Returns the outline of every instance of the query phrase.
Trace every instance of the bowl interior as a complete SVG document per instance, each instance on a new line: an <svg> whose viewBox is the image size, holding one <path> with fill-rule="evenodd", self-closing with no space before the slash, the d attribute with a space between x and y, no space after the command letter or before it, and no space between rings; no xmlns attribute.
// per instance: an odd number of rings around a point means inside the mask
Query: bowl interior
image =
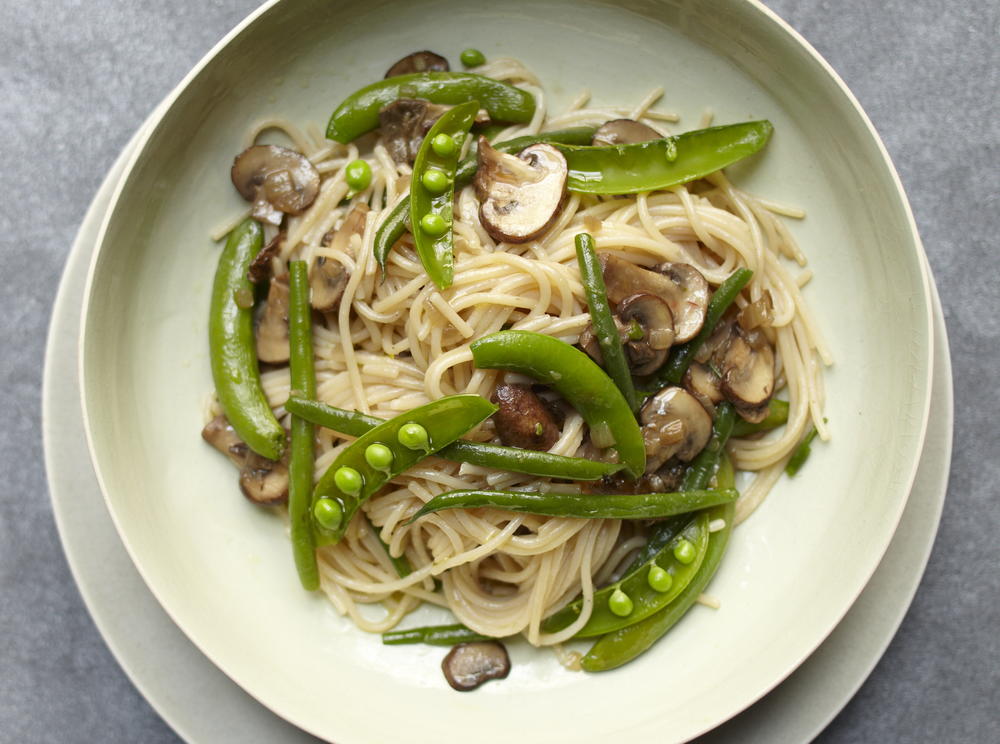
<svg viewBox="0 0 1000 744"><path fill-rule="evenodd" d="M398 740L428 741L472 731L480 742L588 742L618 732L660 741L686 740L730 717L773 687L822 641L860 592L888 544L908 493L923 437L929 393L931 341L929 297L916 233L897 179L863 113L817 56L759 5L732 0L612 3L512 0L496 8L454 0L346 2L309 0L270 6L190 75L135 157L113 203L91 271L83 324L82 367L85 410L94 463L116 525L145 580L178 625L215 663L262 703L309 731L344 744ZM653 651L617 672L595 677L563 671L551 652L514 645L512 676L465 696L449 690L438 668L443 652L420 647L388 648L297 586L284 526L273 514L249 506L238 493L233 469L199 439L203 404L212 387L205 336L209 293L219 248L207 237L210 229L245 207L228 182L228 168L250 123L272 114L321 125L342 96L380 76L392 61L417 48L431 48L454 60L466 46L520 58L539 74L556 111L586 87L596 102L633 104L656 85L667 89L659 108L681 114L676 131L694 128L706 107L719 123L769 117L777 131L764 155L729 172L740 187L805 208L809 217L791 226L816 275L805 293L836 356L826 378L832 442L815 446L811 461L794 480L782 479L762 507L739 530L710 592L723 602L719 612L698 606ZM372 715L372 709L391 700L393 715Z"/></svg>

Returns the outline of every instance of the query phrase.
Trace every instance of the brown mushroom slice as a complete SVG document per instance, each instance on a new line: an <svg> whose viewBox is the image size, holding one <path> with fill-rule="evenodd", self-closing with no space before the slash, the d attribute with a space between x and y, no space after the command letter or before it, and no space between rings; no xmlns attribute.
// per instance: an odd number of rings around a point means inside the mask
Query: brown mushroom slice
<svg viewBox="0 0 1000 744"><path fill-rule="evenodd" d="M311 307L322 312L332 312L339 302L350 276L349 272L341 262L326 256L317 256L310 269L309 275ZM362 202L354 206L344 219L339 229L335 230L329 242L329 247L351 255L351 237L364 234L369 207Z"/></svg>
<svg viewBox="0 0 1000 744"><path fill-rule="evenodd" d="M662 389L645 403L640 410L640 420L647 458L646 473L655 472L672 457L684 462L690 461L705 447L711 435L712 419L698 401L681 387L669 386Z"/></svg>
<svg viewBox="0 0 1000 744"><path fill-rule="evenodd" d="M499 408L492 418L497 433L504 445L537 450L548 450L559 439L561 426L557 423L550 407L526 385L500 383L495 389L491 399Z"/></svg>
<svg viewBox="0 0 1000 744"><path fill-rule="evenodd" d="M718 367L721 363L730 342L735 333L736 314L731 307L718 323L712 333L699 348L694 357L695 361L705 364L711 362Z"/></svg>
<svg viewBox="0 0 1000 744"><path fill-rule="evenodd" d="M436 71L450 71L450 66L446 58L428 50L423 50L412 53L395 62L386 72L384 78L388 78L401 75L416 73Z"/></svg>
<svg viewBox="0 0 1000 744"><path fill-rule="evenodd" d="M285 236L285 232L278 232L257 255L251 262L247 272L247 278L253 283L259 283L265 280L271 275L273 259L277 257L280 253L281 244Z"/></svg>
<svg viewBox="0 0 1000 744"><path fill-rule="evenodd" d="M259 360L266 363L277 364L289 362L289 340L288 317L289 288L287 275L273 278L270 283L266 304L255 331L257 356Z"/></svg>
<svg viewBox="0 0 1000 744"><path fill-rule="evenodd" d="M725 399L721 390L721 379L710 366L693 361L685 373L682 382L684 388L701 403L709 414L714 416L715 406Z"/></svg>
<svg viewBox="0 0 1000 744"><path fill-rule="evenodd" d="M240 489L246 498L256 504L268 506L286 503L288 498L289 476L287 465L284 461L275 461L264 457L248 449L247 456L240 474Z"/></svg>
<svg viewBox="0 0 1000 744"><path fill-rule="evenodd" d="M675 289L665 298L674 314L674 326L677 343L683 343L695 337L700 331L704 323L710 296L709 284L701 272L689 264L668 262L657 265L656 270L665 276L674 284Z"/></svg>
<svg viewBox="0 0 1000 744"><path fill-rule="evenodd" d="M603 365L603 354L593 329L593 325L589 324L580 335L578 343L582 350L586 353L599 365ZM623 345L627 344L629 340L628 335L628 328L620 319L617 314L612 316L616 326Z"/></svg>
<svg viewBox="0 0 1000 744"><path fill-rule="evenodd" d="M445 657L442 663L442 670L447 681L452 688L458 691L471 691L489 680L506 678L510 670L510 660L504 645L494 641L482 641L455 645Z"/></svg>
<svg viewBox="0 0 1000 744"><path fill-rule="evenodd" d="M395 162L400 163L413 164L423 139L433 124L449 107L444 105L434 104L422 99L401 98L383 107L379 112L380 129L386 147Z"/></svg>
<svg viewBox="0 0 1000 744"><path fill-rule="evenodd" d="M731 401L739 414L748 421L757 422L766 417L768 405L775 388L774 351L762 332L756 330L749 332L736 332L730 341L721 365L722 377L721 389L727 400Z"/></svg>
<svg viewBox="0 0 1000 744"><path fill-rule="evenodd" d="M485 137L480 137L477 154L478 170L475 179L476 194L481 203L479 213L481 223L493 239L499 242L522 243L535 239L547 230L559 214L565 197L568 168L565 158L556 148L547 144L538 144L525 148L517 156L499 152L491 146Z"/></svg>
<svg viewBox="0 0 1000 744"><path fill-rule="evenodd" d="M319 173L308 159L293 150L275 145L253 145L237 156L231 170L232 182L242 196L254 204L252 213L255 218L275 225L280 225L283 213L298 215L313 203L319 191L320 181Z"/></svg>
<svg viewBox="0 0 1000 744"><path fill-rule="evenodd" d="M622 118L609 121L600 126L593 135L591 144L595 146L608 146L624 144L634 144L663 138L663 135L650 127L634 120L626 118Z"/></svg>
<svg viewBox="0 0 1000 744"><path fill-rule="evenodd" d="M646 293L639 293L626 298L619 303L617 315L624 327L626 340L625 346L632 374L639 376L650 374L658 369L666 359L668 351L674 340L674 323L672 313L667 303L657 296Z"/></svg>
<svg viewBox="0 0 1000 744"><path fill-rule="evenodd" d="M241 469L244 465L249 448L240 438L228 420L223 414L212 419L202 430L203 439L229 458L232 463Z"/></svg>

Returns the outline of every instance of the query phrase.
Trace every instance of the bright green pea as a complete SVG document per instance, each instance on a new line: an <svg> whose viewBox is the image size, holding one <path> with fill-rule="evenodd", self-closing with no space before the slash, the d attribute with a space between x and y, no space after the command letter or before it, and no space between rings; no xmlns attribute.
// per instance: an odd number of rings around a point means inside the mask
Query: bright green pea
<svg viewBox="0 0 1000 744"><path fill-rule="evenodd" d="M461 52L460 59L463 65L467 67L475 67L484 64L486 60L485 55L480 50L473 48L468 48Z"/></svg>
<svg viewBox="0 0 1000 744"><path fill-rule="evenodd" d="M372 468L382 471L388 471L391 467L394 460L394 456L390 448L383 444L379 443L373 443L366 448L364 456L366 461Z"/></svg>
<svg viewBox="0 0 1000 744"><path fill-rule="evenodd" d="M451 136L445 133L440 133L434 137L431 143L431 147L436 154L441 157L448 157L455 154L457 150L457 144Z"/></svg>
<svg viewBox="0 0 1000 744"><path fill-rule="evenodd" d="M673 549L673 554L676 560L683 564L689 564L696 558L696 547L689 541L682 538Z"/></svg>
<svg viewBox="0 0 1000 744"><path fill-rule="evenodd" d="M316 521L322 527L327 530L334 531L338 529L343 519L343 511L341 506L336 500L328 498L322 498L317 500L313 508L313 514Z"/></svg>
<svg viewBox="0 0 1000 744"><path fill-rule="evenodd" d="M450 183L446 174L438 169L428 169L421 177L421 182L428 191L434 194L440 194L446 191Z"/></svg>
<svg viewBox="0 0 1000 744"><path fill-rule="evenodd" d="M650 569L647 578L648 585L655 591L662 593L667 592L671 587L673 583L673 576L655 563Z"/></svg>
<svg viewBox="0 0 1000 744"><path fill-rule="evenodd" d="M627 594L619 587L613 592L608 601L609 610L614 614L620 617L625 617L631 614L634 606L633 602Z"/></svg>
<svg viewBox="0 0 1000 744"><path fill-rule="evenodd" d="M344 493L353 496L358 494L362 490L364 483L362 475L355 469L348 466L343 466L338 468L334 475L334 481L337 488Z"/></svg>
<svg viewBox="0 0 1000 744"><path fill-rule="evenodd" d="M430 440L427 431L422 425L415 423L407 423L400 428L397 437L400 444L412 450L430 450Z"/></svg>
<svg viewBox="0 0 1000 744"><path fill-rule="evenodd" d="M367 162L361 159L356 159L348 164L345 169L345 175L347 184L355 191L361 191L368 187L371 182L372 176L371 168Z"/></svg>
<svg viewBox="0 0 1000 744"><path fill-rule="evenodd" d="M448 228L447 222L440 215L433 213L428 213L422 217L420 221L421 229L430 236L436 237L444 234Z"/></svg>

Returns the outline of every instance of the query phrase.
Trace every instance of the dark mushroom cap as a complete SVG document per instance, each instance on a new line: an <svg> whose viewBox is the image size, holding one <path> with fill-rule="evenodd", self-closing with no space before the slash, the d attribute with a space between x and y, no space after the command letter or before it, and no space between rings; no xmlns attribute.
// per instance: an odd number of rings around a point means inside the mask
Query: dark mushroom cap
<svg viewBox="0 0 1000 744"><path fill-rule="evenodd" d="M265 307L255 330L257 356L260 361L273 364L286 363L289 359L289 335L288 318L289 292L288 275L271 279Z"/></svg>
<svg viewBox="0 0 1000 744"><path fill-rule="evenodd" d="M422 99L401 98L386 105L379 112L380 130L387 150L395 162L413 164L423 139L438 118L451 107L431 103Z"/></svg>
<svg viewBox="0 0 1000 744"><path fill-rule="evenodd" d="M442 670L447 681L452 688L459 691L469 691L490 680L506 678L510 670L510 661L506 650L502 643L491 641L458 644L451 649L442 662Z"/></svg>
<svg viewBox="0 0 1000 744"><path fill-rule="evenodd" d="M240 470L240 488L245 497L253 503L267 506L281 504L287 502L289 477L286 461L275 461L265 458L251 450L239 437L225 416L220 415L211 420L203 429L202 435L205 440L229 458Z"/></svg>
<svg viewBox="0 0 1000 744"><path fill-rule="evenodd" d="M435 71L450 71L450 66L446 58L427 50L412 53L395 62L385 73L385 78L408 74Z"/></svg>
<svg viewBox="0 0 1000 744"><path fill-rule="evenodd" d="M663 138L663 135L646 125L628 118L622 118L609 121L599 127L594 134L591 144L595 146L606 146L624 144L634 144Z"/></svg>
<svg viewBox="0 0 1000 744"><path fill-rule="evenodd" d="M692 362L685 373L682 382L685 389L701 403L709 414L714 416L715 406L724 399L721 389L721 380L712 368L698 362Z"/></svg>
<svg viewBox="0 0 1000 744"><path fill-rule="evenodd" d="M733 334L721 364L722 380L721 389L726 398L732 402L740 415L748 421L757 422L766 417L768 404L774 391L775 379L775 362L773 349L762 332L758 330L746 332L736 330Z"/></svg>
<svg viewBox="0 0 1000 744"><path fill-rule="evenodd" d="M253 260L248 268L247 277L253 283L259 283L265 280L271 275L272 267L272 260L277 257L280 253L281 244L285 237L285 232L278 232L257 255Z"/></svg>
<svg viewBox="0 0 1000 744"><path fill-rule="evenodd" d="M330 312L335 309L343 293L350 275L345 266L337 260L323 256L317 256L310 269L309 275L311 307L322 312ZM350 242L353 235L363 235L366 224L367 214L370 210L366 204L359 203L349 212L338 229L334 231L329 244L331 248L350 254Z"/></svg>
<svg viewBox="0 0 1000 744"><path fill-rule="evenodd" d="M684 462L691 461L705 446L709 440L712 428L712 419L698 401L681 387L669 386L662 389L645 403L640 411L640 422L647 455L646 473L654 472L672 457Z"/></svg>
<svg viewBox="0 0 1000 744"><path fill-rule="evenodd" d="M309 160L293 150L275 145L254 145L243 151L234 161L231 171L232 182L243 198L254 203L253 214L255 218L277 225L281 223L281 213L297 215L306 209L315 199L319 191L320 176Z"/></svg>
<svg viewBox="0 0 1000 744"><path fill-rule="evenodd" d="M498 405L498 409L492 418L497 433L504 445L537 450L548 450L560 437L560 427L548 405L526 385L500 383L491 397L492 402Z"/></svg>
<svg viewBox="0 0 1000 744"><path fill-rule="evenodd" d="M241 468L245 462L249 448L239 437L232 426L224 415L219 415L212 419L202 430L203 439L229 458L234 465Z"/></svg>
<svg viewBox="0 0 1000 744"><path fill-rule="evenodd" d="M657 265L656 270L668 278L675 285L675 290L665 298L674 314L674 326L677 343L683 343L693 338L700 332L705 320L710 294L708 282L699 270L689 264L668 262Z"/></svg>
<svg viewBox="0 0 1000 744"><path fill-rule="evenodd" d="M668 351L674 340L674 323L672 313L667 303L657 296L647 293L637 293L626 298L619 303L617 314L624 328L627 341L625 345L632 373L639 376L649 374L657 370L665 362ZM637 326L640 338L633 338L633 323Z"/></svg>

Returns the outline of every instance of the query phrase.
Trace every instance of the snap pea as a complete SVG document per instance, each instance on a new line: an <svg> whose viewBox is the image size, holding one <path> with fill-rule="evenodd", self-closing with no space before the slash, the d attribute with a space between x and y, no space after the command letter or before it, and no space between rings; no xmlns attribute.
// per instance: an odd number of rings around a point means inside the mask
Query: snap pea
<svg viewBox="0 0 1000 744"><path fill-rule="evenodd" d="M400 98L420 98L433 103L455 105L475 100L489 112L491 119L515 123L528 123L534 114L535 102L531 93L513 86L478 74L459 72L424 72L387 78L362 88L349 96L334 110L329 121L326 134L328 138L344 144L379 126L379 109Z"/></svg>
<svg viewBox="0 0 1000 744"><path fill-rule="evenodd" d="M601 351L604 369L615 383L633 412L638 409L640 402L635 389L623 346L608 299L601 265L597 256L593 238L587 233L580 233L575 236L576 251L581 278L586 295L594 333Z"/></svg>
<svg viewBox="0 0 1000 744"><path fill-rule="evenodd" d="M527 331L506 330L483 337L471 345L474 363L480 368L501 369L525 374L556 389L581 415L590 427L592 439L597 439L599 446L614 446L626 471L633 477L638 477L644 472L646 456L642 434L628 403L610 378L585 353L566 343L555 338Z"/></svg>
<svg viewBox="0 0 1000 744"><path fill-rule="evenodd" d="M392 210L376 231L374 242L374 255L380 267L384 271L388 255L395 242L406 232L410 216L410 197L406 196ZM547 143L584 144L590 141L595 130L593 127L576 127L520 137L495 144L494 148L503 153L519 152L532 144ZM471 182L478 168L478 161L474 151L462 161L457 170L454 178L455 188L460 188Z"/></svg>
<svg viewBox="0 0 1000 744"><path fill-rule="evenodd" d="M598 639L581 661L582 668L592 673L616 668L635 658L648 649L684 616L713 578L728 545L735 508L732 503L712 508L706 515L709 522L719 519L726 521L723 529L709 534L707 547L698 571L688 584L664 608L640 621L607 634ZM732 468L727 458L723 458L718 474L719 486L732 487L734 480Z"/></svg>
<svg viewBox="0 0 1000 744"><path fill-rule="evenodd" d="M595 461L518 448L459 440L438 451L437 456L453 461L501 470L538 476L580 481L594 481L622 470L623 465ZM285 404L286 410L314 423L347 435L358 437L384 422L384 420L354 411L348 411L314 401L291 397Z"/></svg>
<svg viewBox="0 0 1000 744"><path fill-rule="evenodd" d="M594 593L592 613L586 624L573 636L581 638L603 635L639 622L661 610L677 597L697 574L707 550L709 539L709 511L702 511L690 519L682 530L651 559L625 574L619 581ZM583 598L578 599L544 620L541 627L544 632L553 633L568 627L581 615ZM620 593L624 594L632 603L632 611L620 615L611 604L611 599ZM671 578L668 585L656 571L652 582L649 574L656 568L665 571ZM654 583L667 584L666 591L659 591L653 587Z"/></svg>
<svg viewBox="0 0 1000 744"><path fill-rule="evenodd" d="M289 493L288 508L293 556L300 581L304 589L312 591L319 587L319 576L315 553L315 542L311 514L315 450L315 425L298 416L292 415L291 426L291 445L289 463ZM288 307L290 356L289 361L291 388L306 398L315 397L315 377L311 331L311 311L309 295L308 267L305 261L292 261L289 265L289 294Z"/></svg>
<svg viewBox="0 0 1000 744"><path fill-rule="evenodd" d="M789 405L788 401L773 399L769 402L769 410L767 415L761 422L751 423L740 417L736 419L731 436L736 437L744 437L757 433L771 430L787 423L789 411Z"/></svg>
<svg viewBox="0 0 1000 744"><path fill-rule="evenodd" d="M497 410L495 406L477 395L456 395L443 398L400 415L369 430L341 452L317 483L313 495L313 504L338 505L343 516L333 529L317 524L317 544L322 545L338 542L343 536L351 519L362 503L387 482L391 478L408 469L428 455L451 443ZM392 450L394 457L390 470L380 470L372 467L366 460L364 454L368 446L375 443L384 444ZM428 436L426 449L414 449L398 441L400 430L414 424L423 428ZM344 472L356 471L360 481L357 489L340 487Z"/></svg>
<svg viewBox="0 0 1000 744"><path fill-rule="evenodd" d="M475 632L460 623L451 625L427 626L407 630L386 632L382 634L382 641L384 645L399 645L420 643L437 646L450 646L463 643L495 640L491 637L483 635Z"/></svg>
<svg viewBox="0 0 1000 744"><path fill-rule="evenodd" d="M252 304L241 303L240 297L253 297L253 286L247 277L248 267L263 245L263 230L255 220L247 219L232 231L220 256L214 280L209 317L209 336L210 362L218 400L227 419L241 439L255 452L268 459L277 460L281 458L285 445L285 431L274 416L262 389L255 347Z"/></svg>
<svg viewBox="0 0 1000 744"><path fill-rule="evenodd" d="M790 477L794 477L808 458L811 452L811 443L817 434L817 430L814 425L799 444L786 465L785 471Z"/></svg>
<svg viewBox="0 0 1000 744"><path fill-rule="evenodd" d="M657 388L670 383L679 384L698 351L706 340L710 337L719 321L753 275L752 270L740 268L728 277L714 292L707 308L705 320L701 330L696 337L683 344L673 347L665 364L653 376Z"/></svg>
<svg viewBox="0 0 1000 744"><path fill-rule="evenodd" d="M479 107L478 101L470 101L450 109L437 120L424 138L415 160L410 185L410 219L416 250L428 275L442 289L449 287L453 280L453 234L452 230L454 191L454 178L462 143L467 136ZM437 192L430 190L423 176L435 170L445 179L445 187ZM437 146L445 141L452 142L451 148Z"/></svg>
<svg viewBox="0 0 1000 744"><path fill-rule="evenodd" d="M663 189L702 178L760 150L768 141L773 129L770 121L760 120L691 131L680 135L633 144L605 146L580 146L556 145L566 158L569 169L567 187L570 191L599 194L631 194Z"/></svg>
<svg viewBox="0 0 1000 744"><path fill-rule="evenodd" d="M702 509L735 500L738 494L734 489L696 490L665 493L626 494L588 494L551 492L547 493L513 491L457 490L440 494L424 504L408 523L415 521L427 514L448 509L489 507L510 511L550 516L611 519L651 519L686 514Z"/></svg>

